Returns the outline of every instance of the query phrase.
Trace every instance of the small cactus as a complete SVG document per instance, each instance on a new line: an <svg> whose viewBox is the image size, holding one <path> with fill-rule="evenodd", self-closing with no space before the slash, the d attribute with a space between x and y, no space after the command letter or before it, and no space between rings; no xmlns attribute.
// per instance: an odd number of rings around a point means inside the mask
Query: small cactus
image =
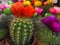
<svg viewBox="0 0 60 45"><path fill-rule="evenodd" d="M0 41L4 39L8 34L8 29L9 31L8 26L9 25L7 25L9 21L9 17L8 19L5 15L1 14L0 17Z"/></svg>
<svg viewBox="0 0 60 45"><path fill-rule="evenodd" d="M32 20L31 19L23 18L16 18L12 20L10 27L10 34L14 43L17 45L24 45L29 42L30 39L32 35L34 30L34 26Z"/></svg>
<svg viewBox="0 0 60 45"><path fill-rule="evenodd" d="M55 35L57 34L54 32L53 32L44 25L41 23L40 24L40 30L38 30L36 34L36 38L45 45L58 45L56 44L60 45L59 41L60 43L60 34Z"/></svg>

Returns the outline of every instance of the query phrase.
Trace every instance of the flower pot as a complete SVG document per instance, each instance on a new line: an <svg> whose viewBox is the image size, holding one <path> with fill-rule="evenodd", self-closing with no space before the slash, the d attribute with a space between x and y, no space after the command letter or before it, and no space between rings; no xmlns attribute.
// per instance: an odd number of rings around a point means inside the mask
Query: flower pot
<svg viewBox="0 0 60 45"><path fill-rule="evenodd" d="M4 40L2 40L1 42L0 40L0 45L4 45Z"/></svg>
<svg viewBox="0 0 60 45"><path fill-rule="evenodd" d="M0 45L10 45L9 41L8 43L8 38L5 37L4 39L0 41Z"/></svg>
<svg viewBox="0 0 60 45"><path fill-rule="evenodd" d="M36 38L34 36L34 39L31 45L34 45L36 42Z"/></svg>
<svg viewBox="0 0 60 45"><path fill-rule="evenodd" d="M36 37L36 44L39 45L43 45L45 44L41 43Z"/></svg>
<svg viewBox="0 0 60 45"><path fill-rule="evenodd" d="M34 39L34 40L31 45L45 45L39 41L35 36Z"/></svg>

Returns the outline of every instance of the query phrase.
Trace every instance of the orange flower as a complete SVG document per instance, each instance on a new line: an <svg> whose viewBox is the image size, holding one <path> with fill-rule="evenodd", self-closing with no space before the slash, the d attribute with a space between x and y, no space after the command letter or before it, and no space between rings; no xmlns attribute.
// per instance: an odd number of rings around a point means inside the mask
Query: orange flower
<svg viewBox="0 0 60 45"><path fill-rule="evenodd" d="M24 10L24 16L28 18L33 17L33 16L35 12L34 8L30 5L27 5Z"/></svg>
<svg viewBox="0 0 60 45"><path fill-rule="evenodd" d="M11 7L11 12L15 17L19 17L23 15L24 7L22 3L23 2L18 2L14 3Z"/></svg>

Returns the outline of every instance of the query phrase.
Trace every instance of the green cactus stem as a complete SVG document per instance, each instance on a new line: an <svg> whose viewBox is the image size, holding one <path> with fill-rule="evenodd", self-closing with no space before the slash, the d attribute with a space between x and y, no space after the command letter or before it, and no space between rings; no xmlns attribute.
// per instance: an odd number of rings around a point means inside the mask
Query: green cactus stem
<svg viewBox="0 0 60 45"><path fill-rule="evenodd" d="M16 45L25 45L26 42L27 44L30 39L33 33L34 29L33 21L31 19L23 18L14 18L11 23L10 28L10 33L12 38L15 44L16 42Z"/></svg>

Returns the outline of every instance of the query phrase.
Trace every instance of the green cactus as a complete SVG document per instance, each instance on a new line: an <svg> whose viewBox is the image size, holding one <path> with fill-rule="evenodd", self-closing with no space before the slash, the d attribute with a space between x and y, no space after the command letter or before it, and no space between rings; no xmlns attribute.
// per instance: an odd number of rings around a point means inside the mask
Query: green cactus
<svg viewBox="0 0 60 45"><path fill-rule="evenodd" d="M8 33L7 29L2 28L4 29L0 28L0 41L4 39L5 37L5 35L6 37Z"/></svg>
<svg viewBox="0 0 60 45"><path fill-rule="evenodd" d="M57 36L55 32L53 32L41 23L40 24L40 28L37 32L36 34L36 38L45 45L58 45L56 44L60 45L59 41L60 43L60 34L58 35L57 33Z"/></svg>
<svg viewBox="0 0 60 45"><path fill-rule="evenodd" d="M8 34L8 29L9 31L7 24L9 23L6 23L10 21L9 20L5 15L1 14L0 17L0 41L4 39Z"/></svg>
<svg viewBox="0 0 60 45"><path fill-rule="evenodd" d="M32 35L34 30L34 26L32 20L31 19L23 18L14 18L11 23L10 28L10 32L12 39L14 42L15 43L17 44L15 45L24 45L26 42L27 44L30 39Z"/></svg>

